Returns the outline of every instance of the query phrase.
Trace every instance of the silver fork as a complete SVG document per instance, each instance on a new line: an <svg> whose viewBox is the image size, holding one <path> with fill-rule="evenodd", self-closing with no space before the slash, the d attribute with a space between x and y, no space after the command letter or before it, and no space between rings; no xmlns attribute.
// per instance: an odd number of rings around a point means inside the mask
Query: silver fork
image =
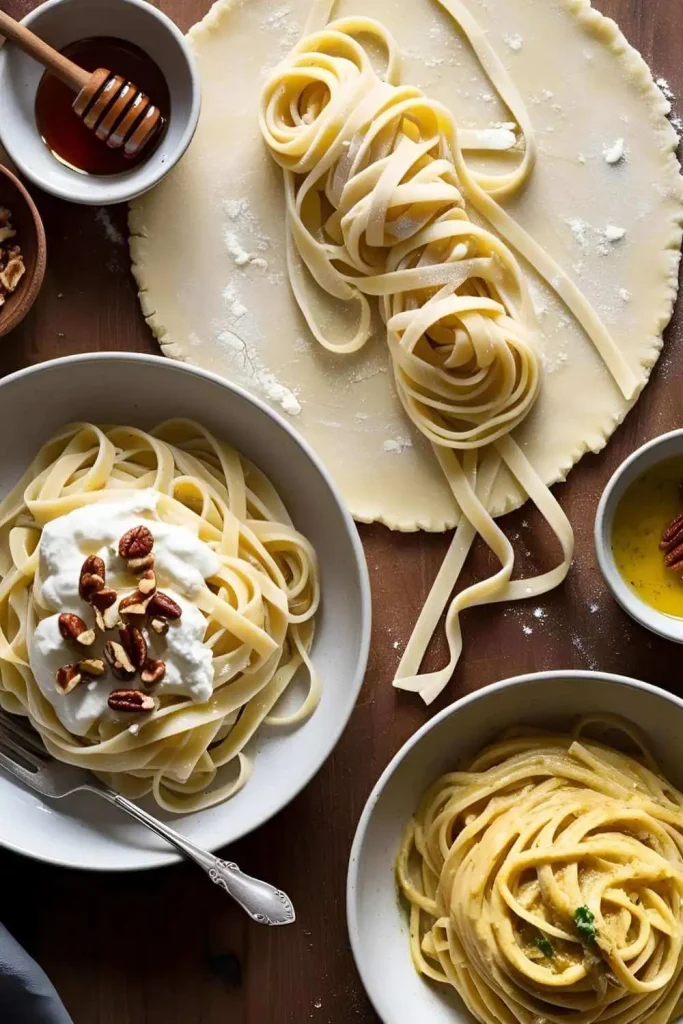
<svg viewBox="0 0 683 1024"><path fill-rule="evenodd" d="M13 718L0 711L0 765L26 785L50 798L61 798L80 790L93 792L123 810L164 839L184 855L198 864L215 884L223 888L246 912L254 922L273 926L293 923L295 919L294 905L286 894L267 883L247 875L235 863L225 861L204 850L123 796L102 784L87 770L65 764L52 758L45 749L37 735Z"/></svg>

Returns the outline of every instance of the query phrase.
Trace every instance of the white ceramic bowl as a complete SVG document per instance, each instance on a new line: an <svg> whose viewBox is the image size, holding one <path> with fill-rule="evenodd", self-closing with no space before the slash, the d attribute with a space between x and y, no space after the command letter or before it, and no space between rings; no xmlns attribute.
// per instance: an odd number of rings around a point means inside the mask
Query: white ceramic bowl
<svg viewBox="0 0 683 1024"><path fill-rule="evenodd" d="M638 449L621 464L609 481L601 497L596 514L594 533L597 558L602 573L616 600L631 617L654 633L679 643L683 643L683 619L666 614L653 608L640 599L631 589L623 578L614 560L611 544L612 531L615 512L620 501L630 484L659 462L683 455L683 430L676 430L656 438Z"/></svg>
<svg viewBox="0 0 683 1024"><path fill-rule="evenodd" d="M105 205L127 201L143 193L159 182L181 157L192 139L199 118L201 89L193 58L184 36L168 17L145 0L47 0L24 18L21 22L58 50L77 40L93 36L114 36L137 44L155 61L164 75L170 92L171 114L164 137L152 155L129 171L117 175L99 176L78 173L56 160L42 141L36 127L34 112L36 91L43 72L43 67L8 42L0 50L0 140L21 172L38 186L64 199L85 204Z"/></svg>
<svg viewBox="0 0 683 1024"><path fill-rule="evenodd" d="M244 391L212 375L160 357L107 353L63 358L12 374L0 383L0 499L22 473L41 444L64 423L83 419L150 427L166 418L187 416L200 421L247 456L267 474L279 492L297 526L313 543L321 562L322 600L312 655L324 683L321 704L308 721L286 733L262 729L256 736L254 773L247 786L229 802L189 816L168 816L180 831L204 847L217 849L250 832L286 805L316 773L340 737L356 701L369 653L370 597L366 565L355 525L327 473L311 450L281 418ZM97 797L83 793L50 804L6 775L0 775L0 842L11 849L55 863L82 868L127 870L161 865L179 859L166 844Z"/></svg>
<svg viewBox="0 0 683 1024"><path fill-rule="evenodd" d="M354 957L368 995L384 1024L472 1024L473 1019L452 989L425 980L414 971L409 950L407 912L398 899L393 869L403 833L425 790L436 779L485 746L508 727L522 723L563 726L586 712L607 712L634 720L647 735L657 760L672 783L683 789L683 768L680 755L683 726L683 701L663 691L633 679L593 672L559 671L521 676L494 684L466 697L442 711L416 733L395 756L374 787L360 819L351 852L347 888L348 925Z"/></svg>

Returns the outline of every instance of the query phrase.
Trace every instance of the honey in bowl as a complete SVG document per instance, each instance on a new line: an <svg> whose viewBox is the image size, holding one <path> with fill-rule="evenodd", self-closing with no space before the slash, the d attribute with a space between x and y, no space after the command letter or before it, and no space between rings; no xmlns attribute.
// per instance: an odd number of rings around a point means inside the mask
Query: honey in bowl
<svg viewBox="0 0 683 1024"><path fill-rule="evenodd" d="M75 93L50 73L46 72L39 83L35 105L36 124L43 141L58 160L67 166L82 173L96 175L112 175L127 171L148 158L154 152L163 134L163 130L133 158L124 155L123 149L112 149L89 129L72 109ZM149 97L167 123L170 112L170 97L167 84L157 64L140 48L132 43L112 37L91 37L70 44L61 50L64 55L89 72L104 67L132 82Z"/></svg>
<svg viewBox="0 0 683 1024"><path fill-rule="evenodd" d="M621 575L630 588L644 603L665 614L683 619L683 567L675 569L666 566L667 551L662 549L662 537L676 516L683 513L683 457L677 457L657 463L629 486L617 506L612 527L612 551L615 563Z"/></svg>

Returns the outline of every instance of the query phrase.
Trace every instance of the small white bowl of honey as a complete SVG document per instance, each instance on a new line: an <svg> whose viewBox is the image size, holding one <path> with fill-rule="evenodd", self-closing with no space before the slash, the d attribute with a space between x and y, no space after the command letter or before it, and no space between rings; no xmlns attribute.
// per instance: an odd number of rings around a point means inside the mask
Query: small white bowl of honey
<svg viewBox="0 0 683 1024"><path fill-rule="evenodd" d="M616 600L631 617L654 633L683 644L683 430L676 430L659 437L641 447L622 463L606 486L598 507L595 524L595 545L600 568Z"/></svg>
<svg viewBox="0 0 683 1024"><path fill-rule="evenodd" d="M200 85L192 54L182 33L168 17L144 0L48 0L25 17L21 23L88 72L104 67L136 84L161 111L164 126L153 143L145 147L134 159L127 158L122 149L112 149L89 130L72 109L73 93L51 73L10 43L0 49L0 141L22 173L39 187L64 199L84 204L105 205L130 200L155 185L183 155L194 134L200 112Z"/></svg>

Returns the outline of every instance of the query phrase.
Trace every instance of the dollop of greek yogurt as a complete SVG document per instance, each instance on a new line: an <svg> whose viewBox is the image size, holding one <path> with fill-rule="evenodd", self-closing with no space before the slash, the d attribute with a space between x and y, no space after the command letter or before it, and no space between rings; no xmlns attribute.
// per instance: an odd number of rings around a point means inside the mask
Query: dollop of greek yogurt
<svg viewBox="0 0 683 1024"><path fill-rule="evenodd" d="M59 614L72 611L82 617L89 627L94 625L93 609L79 597L78 588L81 567L86 556L96 553L104 560L108 585L118 590L119 601L136 589L135 577L128 573L117 551L120 538L134 526L146 525L154 537L155 574L158 588L173 598L183 611L180 619L170 622L168 632L162 637L149 630L147 636L149 657L166 662L165 678L154 688L155 695L182 694L197 702L207 701L213 691L213 662L211 650L204 642L207 619L191 600L221 565L214 551L187 527L163 522L157 516L159 493L151 489L121 496L120 500L96 502L76 509L45 525L39 545L39 574L36 582L38 603L54 612L39 621L29 643L29 663L39 688L54 708L62 724L75 735L84 735L100 719L121 717L107 707L110 691L137 683L121 683L110 672L98 679L82 683L65 696L54 685L58 668L76 661L79 655L62 639L58 625ZM119 640L116 631L98 635L95 644L83 652L83 657L101 657L104 645L108 639Z"/></svg>

